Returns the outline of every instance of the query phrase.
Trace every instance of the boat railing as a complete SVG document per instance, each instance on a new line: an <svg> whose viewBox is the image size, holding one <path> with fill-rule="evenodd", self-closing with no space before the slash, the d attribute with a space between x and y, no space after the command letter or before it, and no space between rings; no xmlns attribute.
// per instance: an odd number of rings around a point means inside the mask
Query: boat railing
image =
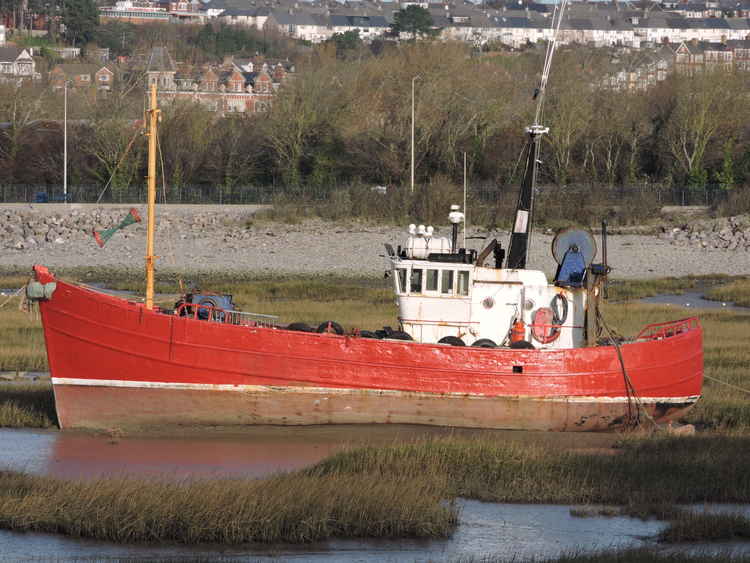
<svg viewBox="0 0 750 563"><path fill-rule="evenodd" d="M190 317L197 320L201 320L241 326L262 327L276 327L279 316L248 312L229 310L205 304L199 304L183 303L176 308L174 314L181 317Z"/></svg>
<svg viewBox="0 0 750 563"><path fill-rule="evenodd" d="M700 327L699 319L695 317L688 318L660 323L653 323L645 326L636 336L635 340L656 340L674 336L696 329Z"/></svg>

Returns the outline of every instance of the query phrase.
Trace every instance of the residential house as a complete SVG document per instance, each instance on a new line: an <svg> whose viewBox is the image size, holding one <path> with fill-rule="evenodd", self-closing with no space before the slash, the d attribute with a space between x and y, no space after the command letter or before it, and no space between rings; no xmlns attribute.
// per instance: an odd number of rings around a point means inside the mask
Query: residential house
<svg viewBox="0 0 750 563"><path fill-rule="evenodd" d="M35 62L30 50L10 45L0 47L0 82L18 82L26 80L35 80L40 78L40 74L36 72Z"/></svg>
<svg viewBox="0 0 750 563"><path fill-rule="evenodd" d="M246 59L228 60L221 66L212 66L208 65L198 68L174 63L165 47L157 47L149 54L145 73L147 84L158 84L158 98L167 104L178 101L198 103L210 110L224 115L268 112L277 89L287 78L293 67L280 63L270 63Z"/></svg>
<svg viewBox="0 0 750 563"><path fill-rule="evenodd" d="M63 63L55 66L49 73L48 77L50 85L54 90L58 90L63 89L66 82L69 84L69 88L73 90L82 90L89 89L100 92L107 92L113 90L115 79L115 72L105 65L90 63Z"/></svg>
<svg viewBox="0 0 750 563"><path fill-rule="evenodd" d="M331 34L340 33L345 33L351 31L357 31L361 39L365 41L369 41L384 34L388 30L390 25L384 16L375 15L371 16L365 15L340 15L332 14L329 18Z"/></svg>
<svg viewBox="0 0 750 563"><path fill-rule="evenodd" d="M309 41L313 43L318 43L329 39L333 34L329 22L329 17L322 14L316 14L305 11L296 10L292 8L286 10L273 10L268 16L265 25L277 30L280 32L295 38Z"/></svg>

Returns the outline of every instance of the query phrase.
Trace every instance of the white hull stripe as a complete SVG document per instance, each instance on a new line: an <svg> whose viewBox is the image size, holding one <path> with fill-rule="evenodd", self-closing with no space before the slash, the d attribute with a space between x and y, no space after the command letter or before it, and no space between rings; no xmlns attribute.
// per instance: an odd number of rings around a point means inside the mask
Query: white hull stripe
<svg viewBox="0 0 750 563"><path fill-rule="evenodd" d="M293 386L245 385L179 383L93 379L63 378L51 377L53 385L70 385L108 387L215 391L231 391L251 393L265 393L272 392L329 395L344 395L367 394L383 396L409 396L431 398L439 397L467 399L513 399L522 398L526 400L553 402L587 403L591 402L602 403L623 403L633 399L625 396L615 397L589 396L523 396L452 393L439 393L377 389L357 389ZM684 396L682 397L640 397L641 403L695 403L701 396Z"/></svg>

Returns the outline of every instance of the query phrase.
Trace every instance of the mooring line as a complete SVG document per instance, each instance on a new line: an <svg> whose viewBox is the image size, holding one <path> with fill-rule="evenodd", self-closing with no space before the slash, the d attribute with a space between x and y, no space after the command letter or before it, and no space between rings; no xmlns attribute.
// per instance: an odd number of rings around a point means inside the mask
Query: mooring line
<svg viewBox="0 0 750 563"><path fill-rule="evenodd" d="M13 298L19 296L26 286L24 285L15 292L15 293L8 295L4 302L0 304L0 308L2 308Z"/></svg>
<svg viewBox="0 0 750 563"><path fill-rule="evenodd" d="M743 388L738 386L721 380L711 376L707 375L704 374L704 378L708 379L736 389L750 394L750 389Z"/></svg>

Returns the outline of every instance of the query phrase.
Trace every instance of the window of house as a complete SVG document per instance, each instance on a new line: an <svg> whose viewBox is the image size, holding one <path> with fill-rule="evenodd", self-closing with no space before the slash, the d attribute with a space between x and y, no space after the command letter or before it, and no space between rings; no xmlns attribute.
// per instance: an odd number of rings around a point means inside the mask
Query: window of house
<svg viewBox="0 0 750 563"><path fill-rule="evenodd" d="M425 291L438 291L438 276L439 272L438 270L428 269L426 272L425 287Z"/></svg>
<svg viewBox="0 0 750 563"><path fill-rule="evenodd" d="M422 287L423 269L412 269L411 273L410 284L410 293L422 293Z"/></svg>
<svg viewBox="0 0 750 563"><path fill-rule="evenodd" d="M89 82L90 80L90 75L88 75L84 74L79 76L80 81L85 82Z"/></svg>
<svg viewBox="0 0 750 563"><path fill-rule="evenodd" d="M407 269L403 268L399 268L397 271L396 282L397 280L397 293L406 293L407 277Z"/></svg>
<svg viewBox="0 0 750 563"><path fill-rule="evenodd" d="M469 292L469 271L459 271L458 273L457 294L467 296Z"/></svg>
<svg viewBox="0 0 750 563"><path fill-rule="evenodd" d="M441 270L441 293L449 295L453 294L454 270Z"/></svg>
<svg viewBox="0 0 750 563"><path fill-rule="evenodd" d="M108 82L109 80L109 75L105 74L103 74L99 76L99 80L102 82Z"/></svg>

